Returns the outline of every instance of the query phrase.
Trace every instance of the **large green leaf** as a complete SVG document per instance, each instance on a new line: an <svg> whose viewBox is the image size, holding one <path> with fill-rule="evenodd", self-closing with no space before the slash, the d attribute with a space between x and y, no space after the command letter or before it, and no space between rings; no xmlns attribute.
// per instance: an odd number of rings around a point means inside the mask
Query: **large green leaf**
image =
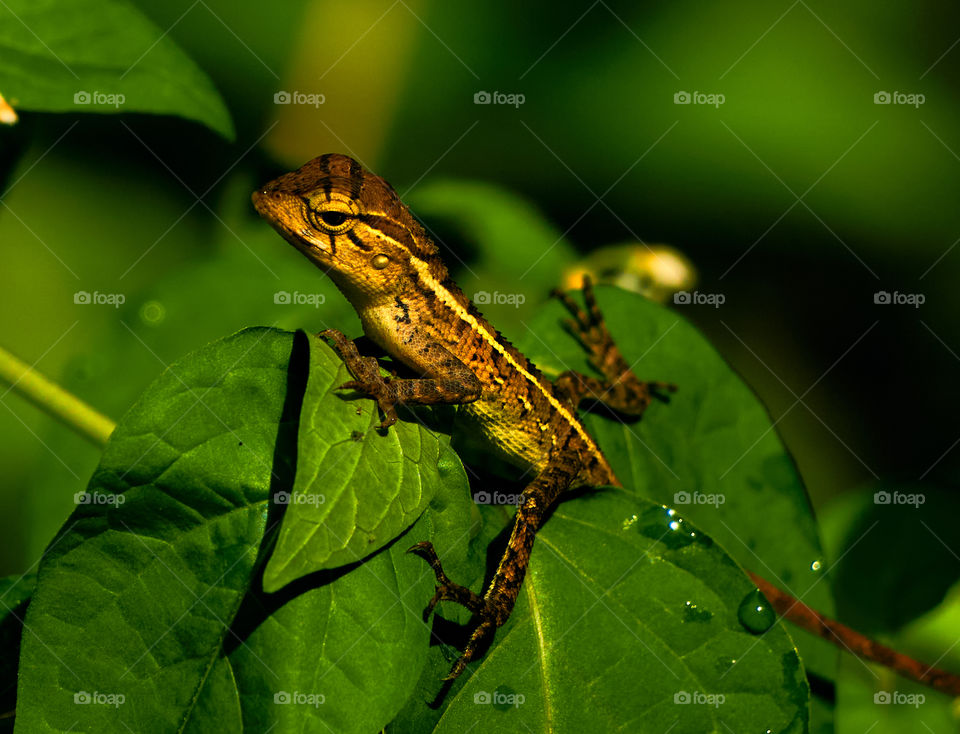
<svg viewBox="0 0 960 734"><path fill-rule="evenodd" d="M587 415L587 423L623 484L639 495L678 508L719 542L739 563L830 616L834 605L825 575L828 570L808 497L793 463L762 404L705 339L679 314L626 291L604 287L596 289L598 300L612 335L640 379L670 381L680 387L667 404L655 401L638 423L613 420L598 414ZM558 303L541 311L518 341L536 364L550 374L569 368L592 374L581 346L556 326L567 314ZM834 676L837 652L833 646L800 630L795 635L807 669L831 681Z"/></svg>
<svg viewBox="0 0 960 734"><path fill-rule="evenodd" d="M169 731L316 730L371 732L387 723L409 697L427 653L429 631L420 614L432 591L432 573L419 558L402 553L407 544L429 539L456 560L459 539L469 536L471 515L464 473L445 442L438 442L445 489L404 536L365 562L300 579L277 594L264 594L258 579L270 546L262 543L265 533L277 526L284 506L270 499L292 489L299 413L308 371L306 337L268 329L250 329L204 348L172 365L120 422L79 507L48 550L39 570L37 590L30 604L21 662L17 725L21 731Z"/></svg>
<svg viewBox="0 0 960 734"><path fill-rule="evenodd" d="M24 637L17 716L19 731L120 731L124 725L135 731L173 731L193 715L197 692L216 661L230 622L249 586L259 543L267 524L267 507L273 474L290 462L289 441L280 434L296 427L282 422L293 334L256 328L219 342L174 365L152 385L119 424L86 491L90 501L80 505L46 553L26 621L33 634ZM277 442L286 452L274 458Z"/></svg>
<svg viewBox="0 0 960 734"><path fill-rule="evenodd" d="M451 662L442 654L433 654L418 692L389 732L529 731L533 732L628 731L641 733L804 732L806 727L808 689L801 662L788 635L778 623L755 634L740 623L741 606L756 590L729 556L675 512L623 490L606 489L562 503L538 535L523 593L508 623L500 629L491 650L458 681L436 711L426 705Z"/></svg>
<svg viewBox="0 0 960 734"><path fill-rule="evenodd" d="M280 532L278 543L264 574L264 589L275 591L291 581L312 572L358 561L392 540L421 514L442 482L444 470L456 468L460 462L440 464L440 438L418 422L400 422L384 433L378 430L380 420L373 400L354 400L348 408L343 400L350 395L335 389L352 378L343 363L325 343L316 338L311 340L310 374L301 414L297 468L293 492L280 498L289 504Z"/></svg>
<svg viewBox="0 0 960 734"><path fill-rule="evenodd" d="M15 108L34 111L119 113L136 112L176 115L201 122L228 139L234 138L233 124L224 103L206 74L165 33L125 0L6 0L0 8L0 92Z"/></svg>
<svg viewBox="0 0 960 734"><path fill-rule="evenodd" d="M411 543L431 539L441 555L455 565L461 559L471 527L470 501L463 470L452 453L443 459L456 465L455 475L412 529L370 560L344 574L342 570L317 574L318 587L282 602L298 589L296 581L277 596L257 595L250 605L254 620L262 619L245 642L229 655L244 714L245 731L268 731L272 725L285 732L374 732L383 727L412 695L419 673L427 658L430 630L420 614L433 592L433 572L418 558L404 552ZM324 703L311 707L308 695L322 695ZM275 705L285 697L289 705ZM331 584L322 581L336 577Z"/></svg>

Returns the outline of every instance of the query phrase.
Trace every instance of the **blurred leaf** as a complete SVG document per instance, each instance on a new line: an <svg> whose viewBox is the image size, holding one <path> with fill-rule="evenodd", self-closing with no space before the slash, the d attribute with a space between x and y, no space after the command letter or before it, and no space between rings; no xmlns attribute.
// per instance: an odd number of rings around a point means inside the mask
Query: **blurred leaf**
<svg viewBox="0 0 960 734"><path fill-rule="evenodd" d="M960 674L960 653L956 645L956 631L960 622L960 586L943 596L950 579L957 580L960 564L933 535L935 531L946 543L956 543L955 503L950 494L927 485L881 483L839 496L820 512L827 555L837 559L832 573L840 620L913 658ZM846 655L841 658L837 679L837 734L858 734L869 728L872 734L895 734L923 729L938 734L956 731L955 703L947 696L900 677L888 669ZM905 504L902 499L923 496L923 504Z"/></svg>
<svg viewBox="0 0 960 734"><path fill-rule="evenodd" d="M519 332L522 324L548 296L563 269L575 259L576 254L568 239L529 202L504 188L481 182L447 180L423 183L411 190L406 200L413 212L431 226L440 237L437 243L441 254L459 284L502 332Z"/></svg>
<svg viewBox="0 0 960 734"><path fill-rule="evenodd" d="M208 77L168 36L125 0L8 0L0 11L0 91L16 109L52 112L90 112L105 113L138 112L176 115L198 121L231 141L235 133L227 108Z"/></svg>
<svg viewBox="0 0 960 734"><path fill-rule="evenodd" d="M801 663L788 634L778 624L762 635L750 634L739 621L738 610L744 597L755 589L728 555L676 513L623 490L608 489L564 502L538 534L520 601L488 653L457 682L436 712L422 702L432 678L434 692L451 661L433 654L420 689L388 732L463 732L481 720L483 731L612 731L697 733L709 731L805 731L808 690Z"/></svg>
<svg viewBox="0 0 960 734"><path fill-rule="evenodd" d="M922 732L926 734L954 734L957 730L957 717L953 712L950 698L918 684L898 677L878 666L868 665L851 656L844 656L839 667L837 681L836 729L837 734L900 734L904 732Z"/></svg>
<svg viewBox="0 0 960 734"><path fill-rule="evenodd" d="M375 402L367 398L344 402L350 393L335 388L353 378L338 355L318 337L310 339L310 373L301 413L296 477L276 546L264 573L264 590L271 592L308 573L356 562L382 547L416 520L455 465L439 463L441 447L437 436L420 423L401 421L384 434L379 431L380 420Z"/></svg>
<svg viewBox="0 0 960 734"><path fill-rule="evenodd" d="M591 413L586 422L623 484L637 494L680 509L721 544L744 567L754 571L824 613L832 616L833 606L829 585L823 582L826 566L809 500L794 465L762 404L696 329L674 312L634 294L611 288L597 288L598 300L608 327L634 372L642 379L668 381L678 385L678 392L670 396L669 405L654 401L638 423L612 421ZM580 345L556 327L567 312L555 302L535 317L521 343L526 354L549 375L569 368L593 375ZM835 647L798 629L795 634L806 668L832 681L838 656Z"/></svg>
<svg viewBox="0 0 960 734"><path fill-rule="evenodd" d="M830 505L825 514L825 526L831 530L836 563L832 572L839 618L845 623L868 635L892 633L940 604L946 593L960 578L960 529L955 521L960 511L960 501L956 493L924 484L884 482L847 495Z"/></svg>

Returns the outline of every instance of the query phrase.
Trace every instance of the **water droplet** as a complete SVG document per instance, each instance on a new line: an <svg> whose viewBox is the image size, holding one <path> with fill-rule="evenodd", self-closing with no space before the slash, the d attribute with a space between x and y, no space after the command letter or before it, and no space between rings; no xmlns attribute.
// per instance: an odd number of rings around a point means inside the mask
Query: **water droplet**
<svg viewBox="0 0 960 734"><path fill-rule="evenodd" d="M717 672L721 674L727 674L737 663L737 659L724 656L720 656L715 661L715 667Z"/></svg>
<svg viewBox="0 0 960 734"><path fill-rule="evenodd" d="M628 530L634 524L637 522L638 518L636 514L635 514L630 517L623 520L622 527L624 531Z"/></svg>
<svg viewBox="0 0 960 734"><path fill-rule="evenodd" d="M689 600L685 602L684 613L684 622L708 622L713 616L711 612L700 607L696 604Z"/></svg>
<svg viewBox="0 0 960 734"><path fill-rule="evenodd" d="M155 300L151 300L143 304L139 311L139 315L142 322L152 326L156 326L160 324L165 320L166 312L164 305L160 302Z"/></svg>
<svg viewBox="0 0 960 734"><path fill-rule="evenodd" d="M447 477L455 474L458 468L458 461L451 453L441 452L438 458L437 469L441 477Z"/></svg>
<svg viewBox="0 0 960 734"><path fill-rule="evenodd" d="M692 530L682 517L674 509L663 506L649 508L642 513L638 524L640 532L646 536L665 544L672 549L677 549L688 545L698 538L698 533Z"/></svg>
<svg viewBox="0 0 960 734"><path fill-rule="evenodd" d="M811 571L816 572L820 571L822 567L822 562L819 560L815 560L810 564Z"/></svg>
<svg viewBox="0 0 960 734"><path fill-rule="evenodd" d="M500 711L508 711L517 708L524 700L524 696L516 694L516 691L508 686L501 685L490 695L493 708Z"/></svg>
<svg viewBox="0 0 960 734"><path fill-rule="evenodd" d="M772 626L776 619L776 614L766 599L757 588L746 595L740 604L738 611L738 619L744 627L754 634L759 634L765 632Z"/></svg>

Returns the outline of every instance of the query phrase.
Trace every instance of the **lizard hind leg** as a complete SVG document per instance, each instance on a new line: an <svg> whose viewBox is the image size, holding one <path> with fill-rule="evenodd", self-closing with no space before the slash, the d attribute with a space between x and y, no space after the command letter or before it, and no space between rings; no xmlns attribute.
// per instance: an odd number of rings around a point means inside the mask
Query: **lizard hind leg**
<svg viewBox="0 0 960 734"><path fill-rule="evenodd" d="M562 492L568 489L581 468L578 456L575 460L557 457L524 489L522 503L517 509L511 534L494 576L482 597L467 588L449 580L431 543L424 541L416 544L408 550L425 559L434 571L437 581L436 591L425 612L427 618L439 601L455 601L475 614L476 625L461 655L455 662L445 680L449 681L458 677L478 654L483 640L509 619L524 581L535 536L545 518L545 514Z"/></svg>
<svg viewBox="0 0 960 734"><path fill-rule="evenodd" d="M600 379L569 370L561 374L555 382L556 387L575 407L582 401L599 402L625 415L640 416L654 397L663 398L663 393L676 391L676 386L670 383L654 381L642 381L635 375L610 334L595 298L591 280L587 275L583 277L583 291L586 308L581 307L568 293L557 290L552 295L560 300L571 314L572 318L564 320L564 324L588 353L591 365L604 375L604 379Z"/></svg>

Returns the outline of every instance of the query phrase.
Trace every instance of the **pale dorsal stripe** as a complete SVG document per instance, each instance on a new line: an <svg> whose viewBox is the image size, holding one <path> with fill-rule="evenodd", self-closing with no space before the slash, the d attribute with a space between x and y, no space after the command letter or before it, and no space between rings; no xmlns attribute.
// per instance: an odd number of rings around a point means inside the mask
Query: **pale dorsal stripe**
<svg viewBox="0 0 960 734"><path fill-rule="evenodd" d="M574 428L590 449L601 461L604 466L612 472L604 457L590 436L583 428L579 420L569 412L565 406L549 391L522 365L514 357L473 315L456 300L453 295L430 274L427 263L411 255L410 260L425 284L438 298L460 318L469 324L489 345L503 356L523 377L536 386L556 411Z"/></svg>

